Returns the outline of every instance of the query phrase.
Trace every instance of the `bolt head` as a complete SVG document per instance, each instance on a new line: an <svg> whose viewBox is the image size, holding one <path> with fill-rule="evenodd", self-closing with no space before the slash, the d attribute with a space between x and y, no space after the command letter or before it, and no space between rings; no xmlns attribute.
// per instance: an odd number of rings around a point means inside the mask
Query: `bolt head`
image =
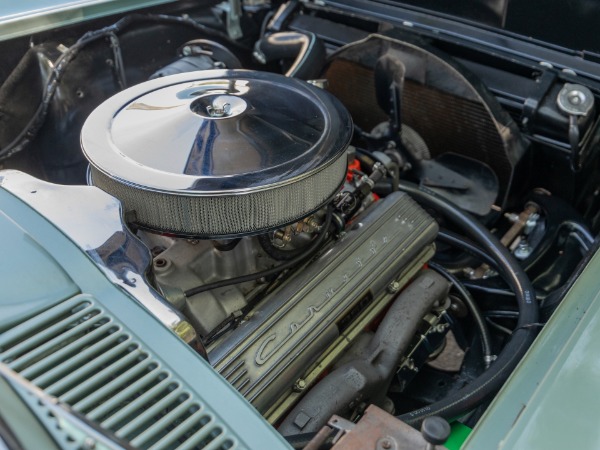
<svg viewBox="0 0 600 450"><path fill-rule="evenodd" d="M585 102L586 98L585 94L582 92L578 90L573 90L568 93L567 98L570 103L574 105L579 105Z"/></svg>
<svg viewBox="0 0 600 450"><path fill-rule="evenodd" d="M393 294L399 291L401 287L400 283L396 281L393 282L389 284L388 289L387 289L390 294Z"/></svg>
<svg viewBox="0 0 600 450"><path fill-rule="evenodd" d="M299 392L303 391L306 387L306 381L303 379L298 379L295 383L293 389L294 390L297 392Z"/></svg>

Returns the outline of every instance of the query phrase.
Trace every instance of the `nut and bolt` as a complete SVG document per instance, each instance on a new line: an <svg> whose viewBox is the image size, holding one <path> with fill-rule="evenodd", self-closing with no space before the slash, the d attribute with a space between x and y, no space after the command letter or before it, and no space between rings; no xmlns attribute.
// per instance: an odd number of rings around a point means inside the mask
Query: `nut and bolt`
<svg viewBox="0 0 600 450"><path fill-rule="evenodd" d="M447 323L442 323L438 324L434 327L433 328L434 332L439 333L443 333L449 326L449 324Z"/></svg>
<svg viewBox="0 0 600 450"><path fill-rule="evenodd" d="M401 286L401 285L398 281L394 281L388 285L387 289L388 293L392 294L396 293L400 290Z"/></svg>
<svg viewBox="0 0 600 450"><path fill-rule="evenodd" d="M298 379L295 383L293 387L293 390L297 392L302 392L306 387L306 381L303 379Z"/></svg>
<svg viewBox="0 0 600 450"><path fill-rule="evenodd" d="M222 117L229 116L231 112L231 103L225 103L221 104L219 103L215 102L211 105L207 106L206 110L208 114L212 117L216 117L217 118Z"/></svg>
<svg viewBox="0 0 600 450"><path fill-rule="evenodd" d="M531 255L532 251L532 249L528 242L524 239L522 239L519 244L517 248L514 251L514 257L520 260L523 260L527 258Z"/></svg>
<svg viewBox="0 0 600 450"><path fill-rule="evenodd" d="M465 275L470 279L475 279L476 277L476 271L472 268L468 267L470 268L465 268L464 271Z"/></svg>

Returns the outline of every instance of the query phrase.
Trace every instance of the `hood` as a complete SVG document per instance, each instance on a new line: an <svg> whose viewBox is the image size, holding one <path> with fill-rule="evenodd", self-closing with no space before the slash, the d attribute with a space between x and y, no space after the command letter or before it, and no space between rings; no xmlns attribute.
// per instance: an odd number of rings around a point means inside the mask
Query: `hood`
<svg viewBox="0 0 600 450"><path fill-rule="evenodd" d="M571 52L583 52L584 59L588 59L588 53L600 52L600 36L596 31L600 13L600 3L592 0L575 0L567 2L563 0L472 0L458 1L436 0L381 0L349 2L366 9L383 4L390 5L474 24L531 40L543 42L554 48L558 47Z"/></svg>

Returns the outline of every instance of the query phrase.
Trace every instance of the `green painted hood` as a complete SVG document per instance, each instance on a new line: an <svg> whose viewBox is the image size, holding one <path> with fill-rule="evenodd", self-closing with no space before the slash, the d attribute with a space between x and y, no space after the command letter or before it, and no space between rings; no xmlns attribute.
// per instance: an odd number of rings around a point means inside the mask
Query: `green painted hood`
<svg viewBox="0 0 600 450"><path fill-rule="evenodd" d="M0 306L2 321L14 322L33 313L47 303L48 298L59 299L67 298L78 293L79 289L60 264L29 234L2 211L0 211L0 247L4 256L0 260L0 274L2 289L0 297Z"/></svg>
<svg viewBox="0 0 600 450"><path fill-rule="evenodd" d="M513 373L463 447L464 450L487 449L560 449L566 448L593 449L600 448L600 409L598 402L600 391L600 292L598 285L598 275L600 271L600 254L596 252L517 368Z"/></svg>
<svg viewBox="0 0 600 450"><path fill-rule="evenodd" d="M141 289L145 284L139 277L135 280L124 264L123 279L101 267L102 258L123 256L109 251L110 243L135 245L117 232L104 243L95 242L95 250L81 248L82 237L77 245L46 218L7 188L11 188L34 205L39 198L41 207L56 200L54 220L68 220L69 212L80 213L83 206L77 204L77 192L96 192L96 188L57 186L42 182L20 172L0 171L0 241L3 251L0 267L0 282L3 288L0 298L0 362L101 427L139 448L182 449L194 444L204 448L252 449L257 448L281 449L289 447L280 435L264 420L244 398L214 371L204 359L144 307L127 288L127 283ZM98 190L106 205L103 216L117 218L120 210L113 198ZM95 229L93 223L72 223L72 233L85 226ZM144 262L143 254L133 253Z"/></svg>
<svg viewBox="0 0 600 450"><path fill-rule="evenodd" d="M28 0L24 1L6 1L0 2L0 41L31 34L106 16L167 3L171 3L175 0L73 0L69 1L51 0Z"/></svg>

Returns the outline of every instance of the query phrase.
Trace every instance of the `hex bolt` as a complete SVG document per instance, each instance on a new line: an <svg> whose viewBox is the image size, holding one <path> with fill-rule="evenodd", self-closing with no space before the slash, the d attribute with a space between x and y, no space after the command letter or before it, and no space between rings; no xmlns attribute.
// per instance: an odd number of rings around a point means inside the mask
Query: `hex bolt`
<svg viewBox="0 0 600 450"><path fill-rule="evenodd" d="M524 239L522 239L519 244L517 248L514 251L514 257L520 260L523 260L527 258L531 255L532 251L532 249L528 242Z"/></svg>
<svg viewBox="0 0 600 450"><path fill-rule="evenodd" d="M398 281L394 281L388 285L387 289L388 293L392 294L396 293L400 290L401 286L401 285Z"/></svg>
<svg viewBox="0 0 600 450"><path fill-rule="evenodd" d="M294 391L298 392L302 392L306 387L306 381L303 379L298 379L295 383L293 389Z"/></svg>

